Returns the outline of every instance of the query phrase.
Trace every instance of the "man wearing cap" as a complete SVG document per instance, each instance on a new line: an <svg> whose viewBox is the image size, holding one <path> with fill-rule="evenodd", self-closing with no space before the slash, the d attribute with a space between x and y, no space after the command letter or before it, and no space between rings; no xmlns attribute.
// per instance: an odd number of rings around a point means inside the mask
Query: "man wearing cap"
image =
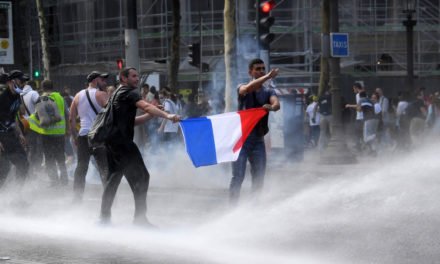
<svg viewBox="0 0 440 264"><path fill-rule="evenodd" d="M107 166L107 159L105 149L106 148L100 147L92 149L89 145L87 135L97 115L106 104L108 100L108 96L105 91L107 83L106 84L107 73L102 73L94 71L87 76L88 88L82 90L76 94L71 104L69 120L70 121L71 135L75 145L77 146L77 152L78 160L74 175L74 182L73 186L74 192L74 202L81 202L82 200L85 187L85 180L91 155L93 154L98 166L101 179L104 185L108 169ZM76 120L78 116L80 119L80 129L78 133L76 130Z"/></svg>
<svg viewBox="0 0 440 264"><path fill-rule="evenodd" d="M59 185L67 185L68 183L67 171L65 161L66 161L65 154L65 137L68 127L68 123L66 122L67 116L67 108L64 99L60 94L54 90L53 83L51 80L44 80L41 84L43 92L42 96L47 96L55 103L61 118L60 121L54 123L47 126L42 125L34 112L29 118L29 124L31 130L41 135L43 150L45 158L46 171L53 187ZM58 175L58 170L60 171L60 175Z"/></svg>
<svg viewBox="0 0 440 264"><path fill-rule="evenodd" d="M16 118L20 105L20 94L21 90L18 84L22 81L24 82L26 78L22 73L20 74L15 71L10 75L4 73L0 74L0 187L3 185L10 169L10 162L16 167L16 179L19 186L22 186L27 176L29 165L24 147L25 143L25 139L19 126Z"/></svg>

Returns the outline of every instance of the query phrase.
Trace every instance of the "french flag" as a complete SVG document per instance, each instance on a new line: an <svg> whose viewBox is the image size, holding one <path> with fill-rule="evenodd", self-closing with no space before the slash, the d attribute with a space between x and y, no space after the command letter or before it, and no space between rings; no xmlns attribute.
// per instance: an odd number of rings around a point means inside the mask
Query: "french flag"
<svg viewBox="0 0 440 264"><path fill-rule="evenodd" d="M183 134L187 152L191 159L195 167L212 165L224 162L237 161L241 149L246 139L259 120L267 114L266 110L262 108L251 109L197 118L192 118L180 121L180 126Z"/></svg>

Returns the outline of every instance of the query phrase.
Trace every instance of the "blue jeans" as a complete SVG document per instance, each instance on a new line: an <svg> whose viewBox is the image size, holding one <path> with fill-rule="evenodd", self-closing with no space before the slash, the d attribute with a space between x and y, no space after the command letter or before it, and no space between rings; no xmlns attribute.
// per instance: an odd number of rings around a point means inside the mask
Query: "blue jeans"
<svg viewBox="0 0 440 264"><path fill-rule="evenodd" d="M253 135L249 135L242 148L237 161L232 163L232 177L230 185L230 200L233 204L239 200L241 186L244 180L246 169L247 160L249 160L251 166L252 186L252 192L260 191L263 187L266 168L266 153L264 139L263 137L258 137Z"/></svg>

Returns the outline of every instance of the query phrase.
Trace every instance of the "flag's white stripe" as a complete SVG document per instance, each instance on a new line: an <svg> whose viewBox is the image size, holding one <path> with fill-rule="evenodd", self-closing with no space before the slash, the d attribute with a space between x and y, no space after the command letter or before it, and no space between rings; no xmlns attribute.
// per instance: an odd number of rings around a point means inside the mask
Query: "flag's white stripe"
<svg viewBox="0 0 440 264"><path fill-rule="evenodd" d="M232 113L227 113L210 117L208 117L211 121L216 149L217 163L232 161L237 160L240 150L235 153L234 154L233 149L237 142L241 137L242 135L240 115L235 112L230 112Z"/></svg>

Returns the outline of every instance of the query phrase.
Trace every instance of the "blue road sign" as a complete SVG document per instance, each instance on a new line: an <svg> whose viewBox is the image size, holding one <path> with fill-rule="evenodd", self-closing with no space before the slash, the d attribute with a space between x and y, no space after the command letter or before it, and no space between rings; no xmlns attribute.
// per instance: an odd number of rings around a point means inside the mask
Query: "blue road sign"
<svg viewBox="0 0 440 264"><path fill-rule="evenodd" d="M348 57L349 55L349 38L348 33L330 33L331 58L332 57Z"/></svg>

